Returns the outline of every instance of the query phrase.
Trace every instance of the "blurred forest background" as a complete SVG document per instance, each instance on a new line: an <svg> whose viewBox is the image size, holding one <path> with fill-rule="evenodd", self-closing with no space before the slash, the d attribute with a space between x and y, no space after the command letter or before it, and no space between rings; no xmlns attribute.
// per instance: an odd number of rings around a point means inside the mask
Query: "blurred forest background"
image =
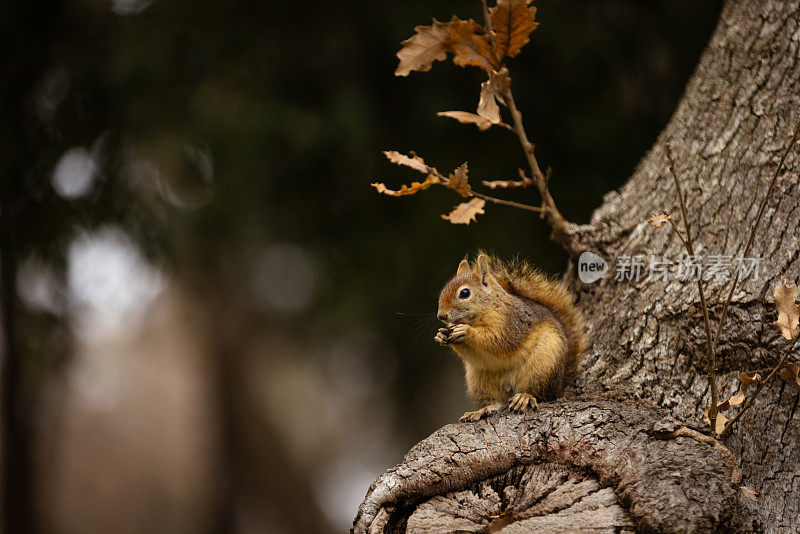
<svg viewBox="0 0 800 534"><path fill-rule="evenodd" d="M516 139L505 130L483 132L434 115L438 110L475 110L482 73L438 62L430 72L395 78L396 51L417 25L459 16L481 19L478 0L319 3L194 0L47 0L5 3L0 9L0 127L2 323L3 521L4 532L115 533L343 532L372 480L422 438L458 417L468 406L460 363L433 341L437 292L464 254L480 247L507 256L519 253L554 274L565 269L565 254L548 242L544 225L532 214L494 205L469 228L440 220L460 199L444 188L401 200L378 195L368 184L377 179L390 186L410 182L412 172L387 163L380 150L416 151L443 171L468 160L473 180L513 178L523 161ZM667 121L716 22L720 1L538 0L540 26L526 50L510 63L516 97L541 164L553 167L551 191L567 219L585 223L605 193L621 185ZM504 195L535 202L533 190Z"/></svg>

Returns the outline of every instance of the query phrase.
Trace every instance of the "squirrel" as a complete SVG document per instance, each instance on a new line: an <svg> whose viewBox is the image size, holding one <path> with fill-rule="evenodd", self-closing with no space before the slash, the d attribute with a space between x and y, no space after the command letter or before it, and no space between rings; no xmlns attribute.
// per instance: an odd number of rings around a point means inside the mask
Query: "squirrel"
<svg viewBox="0 0 800 534"><path fill-rule="evenodd" d="M466 413L460 418L461 422L475 421L499 411L507 405L513 412L520 412L537 406L537 400L553 400L561 394L567 379L575 370L586 348L582 319L574 304L574 298L561 283L550 278L522 261L515 260L507 263L480 252L473 268L466 258L460 262L456 274L442 289L438 303L438 317L447 326L438 330L434 340L443 345L449 345L461 358L465 366L467 389L480 408Z"/></svg>

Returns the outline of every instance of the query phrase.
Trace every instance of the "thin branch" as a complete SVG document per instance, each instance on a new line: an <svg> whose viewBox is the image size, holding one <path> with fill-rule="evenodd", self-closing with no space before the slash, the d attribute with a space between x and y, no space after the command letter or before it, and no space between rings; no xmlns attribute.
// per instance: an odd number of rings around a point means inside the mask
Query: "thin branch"
<svg viewBox="0 0 800 534"><path fill-rule="evenodd" d="M577 256L581 251L574 238L571 231L573 225L566 220L557 208L548 188L549 176L549 169L546 177L542 172L533 152L533 145L528 139L522 120L522 116L516 106L510 86L504 91L503 96L513 120L513 129L517 135L525 155L535 183L542 199L541 207L533 211L538 211L540 215L550 226L553 232L551 238L560 244L571 254ZM490 13L486 0L480 0L483 14L485 27L489 33L491 39L494 35ZM494 56L494 48L491 52Z"/></svg>
<svg viewBox="0 0 800 534"><path fill-rule="evenodd" d="M692 247L687 242L680 230L678 229L676 224L670 216L669 221L671 226L688 252ZM689 253L694 255L691 252Z"/></svg>
<svg viewBox="0 0 800 534"><path fill-rule="evenodd" d="M483 185L492 189L499 187L510 189L517 188L526 188L534 183L524 172L522 169L518 169L518 172L520 179L519 181L509 180L502 180L490 181L482 180ZM551 170L549 167L546 175L546 179L549 179L549 175Z"/></svg>
<svg viewBox="0 0 800 534"><path fill-rule="evenodd" d="M486 0L480 0L481 5L485 23L485 26L491 36L493 30L492 23L488 6Z"/></svg>
<svg viewBox="0 0 800 534"><path fill-rule="evenodd" d="M550 195L545 186L546 180L535 156L533 144L529 141L523 123L521 114L516 106L510 87L504 92L504 97L509 108L512 118L517 136L524 152L534 180L542 196L543 206L552 211L554 216L564 220L558 211Z"/></svg>
<svg viewBox="0 0 800 534"><path fill-rule="evenodd" d="M686 233L686 239L681 238L690 255L694 255L693 241L691 235L691 225L688 219L685 204L684 197L679 177L675 168L671 147L668 143L666 146L666 150L669 162L669 167L672 175L675 182L684 225ZM675 226L673 221L673 227Z"/></svg>
<svg viewBox="0 0 800 534"><path fill-rule="evenodd" d="M485 26L492 44L490 48L490 53L498 71L502 66L501 58L498 57L495 51L494 44L494 32L489 9L486 0L481 0L481 3Z"/></svg>
<svg viewBox="0 0 800 534"><path fill-rule="evenodd" d="M517 107L510 87L505 90L503 95L512 117L514 128L531 171L531 175L542 199L541 216L550 226L553 231L552 238L562 245L566 250L574 255L578 254L580 250L570 232L572 224L565 219L556 206L555 202L550 193L548 187L549 178L544 175L534 154L533 145L528 139L522 120L522 116Z"/></svg>
<svg viewBox="0 0 800 534"><path fill-rule="evenodd" d="M742 407L735 417L727 423L720 434L720 438L724 436L729 430L753 404L755 400L766 385L773 377L784 365L797 341L798 337L796 335L791 344L787 347L781 360L767 377L767 378L760 382L757 388L753 394Z"/></svg>
<svg viewBox="0 0 800 534"><path fill-rule="evenodd" d="M715 346L710 323L707 303L704 292L702 277L698 277L697 282L707 339L707 362L712 401L709 418L713 430L719 406L716 378L716 361ZM686 236L683 238L670 217L670 221L690 255L694 257L694 248L691 233L691 227L687 215L684 198L679 177L676 171L671 147L667 143L666 148L670 170L674 179L680 204Z"/></svg>
<svg viewBox="0 0 800 534"><path fill-rule="evenodd" d="M493 197L470 189L470 195L493 203L517 208L540 213L543 209L540 207L530 205ZM450 180L433 167L427 166L426 165L428 173L435 175L443 185L448 186L450 182Z"/></svg>
<svg viewBox="0 0 800 534"><path fill-rule="evenodd" d="M764 213L767 204L770 198L779 174L783 167L785 160L796 141L800 132L800 121L799 119L790 142L786 147L771 180L766 194L760 205L756 218L750 232L743 256L746 258L750 252L754 241L757 230ZM716 346L720 336L729 307L739 279L739 271L737 270L732 281L729 291L722 310L713 344Z"/></svg>
<svg viewBox="0 0 800 534"><path fill-rule="evenodd" d="M497 198L486 195L485 194L473 191L472 194L476 197L495 203L518 208L535 212L540 213L542 212L542 208L540 207L524 204Z"/></svg>

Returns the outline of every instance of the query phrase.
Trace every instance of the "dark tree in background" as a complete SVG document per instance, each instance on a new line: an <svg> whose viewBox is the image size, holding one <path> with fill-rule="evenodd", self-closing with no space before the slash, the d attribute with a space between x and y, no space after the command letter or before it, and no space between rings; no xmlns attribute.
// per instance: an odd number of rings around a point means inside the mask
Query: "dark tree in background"
<svg viewBox="0 0 800 534"><path fill-rule="evenodd" d="M468 229L453 227L438 219L453 200L444 192L405 202L377 197L367 185L376 178L400 182L405 175L385 163L379 150L391 147L434 154L443 168L457 166L468 152L472 173L489 178L512 177L520 163L518 149L501 133L481 133L435 117L436 110L473 108L478 75L448 68L400 81L392 75L398 44L415 24L456 14L479 18L479 2L330 3L111 1L53 1L45 3L12 2L1 11L0 108L2 112L0 235L3 324L2 364L4 532L341 531L351 518L367 484L416 442L463 412L466 404L458 362L432 343L434 306L437 289L465 253L481 247L507 257L518 253L551 272L562 271L566 255L546 240L547 231L534 216L497 207ZM605 193L620 185L669 118L717 18L720 3L607 1L563 2L537 1L541 25L527 54L513 61L515 91L541 160L554 168L553 194L568 219L585 223Z"/></svg>

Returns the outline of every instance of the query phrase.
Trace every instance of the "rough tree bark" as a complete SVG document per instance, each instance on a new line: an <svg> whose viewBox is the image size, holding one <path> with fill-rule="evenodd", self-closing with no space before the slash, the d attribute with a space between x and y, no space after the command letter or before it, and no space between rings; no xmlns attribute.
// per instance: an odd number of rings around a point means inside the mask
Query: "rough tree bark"
<svg viewBox="0 0 800 534"><path fill-rule="evenodd" d="M730 0L671 120L624 187L608 194L593 216L582 243L606 259L613 271L597 284L581 284L572 268L565 276L588 320L590 347L574 389L579 397L541 404L538 411L521 416L502 414L475 424L447 425L413 448L402 463L378 478L371 486L355 520L355 532L524 532L721 531L799 532L800 528L800 425L797 384L774 380L724 441L745 481L760 494L760 501L752 504L729 482L728 457L719 447L687 437L664 439L681 423L701 430L703 409L710 401L709 382L705 373L705 336L697 286L693 282L677 280L615 281L613 268L620 256L644 255L678 259L684 250L671 230L651 228L645 219L664 208L677 215L677 198L664 147L671 142L686 194L688 214L699 255L742 255L761 198L800 116L800 1ZM750 255L763 257L758 280L747 279L735 293L718 345L718 379L721 401L737 391L738 372L760 370L776 365L784 342L769 324L775 319L771 290L783 274L789 280L800 278L800 192L798 185L800 146L788 155ZM710 280L706 288L714 330L725 294L725 280Z"/></svg>

